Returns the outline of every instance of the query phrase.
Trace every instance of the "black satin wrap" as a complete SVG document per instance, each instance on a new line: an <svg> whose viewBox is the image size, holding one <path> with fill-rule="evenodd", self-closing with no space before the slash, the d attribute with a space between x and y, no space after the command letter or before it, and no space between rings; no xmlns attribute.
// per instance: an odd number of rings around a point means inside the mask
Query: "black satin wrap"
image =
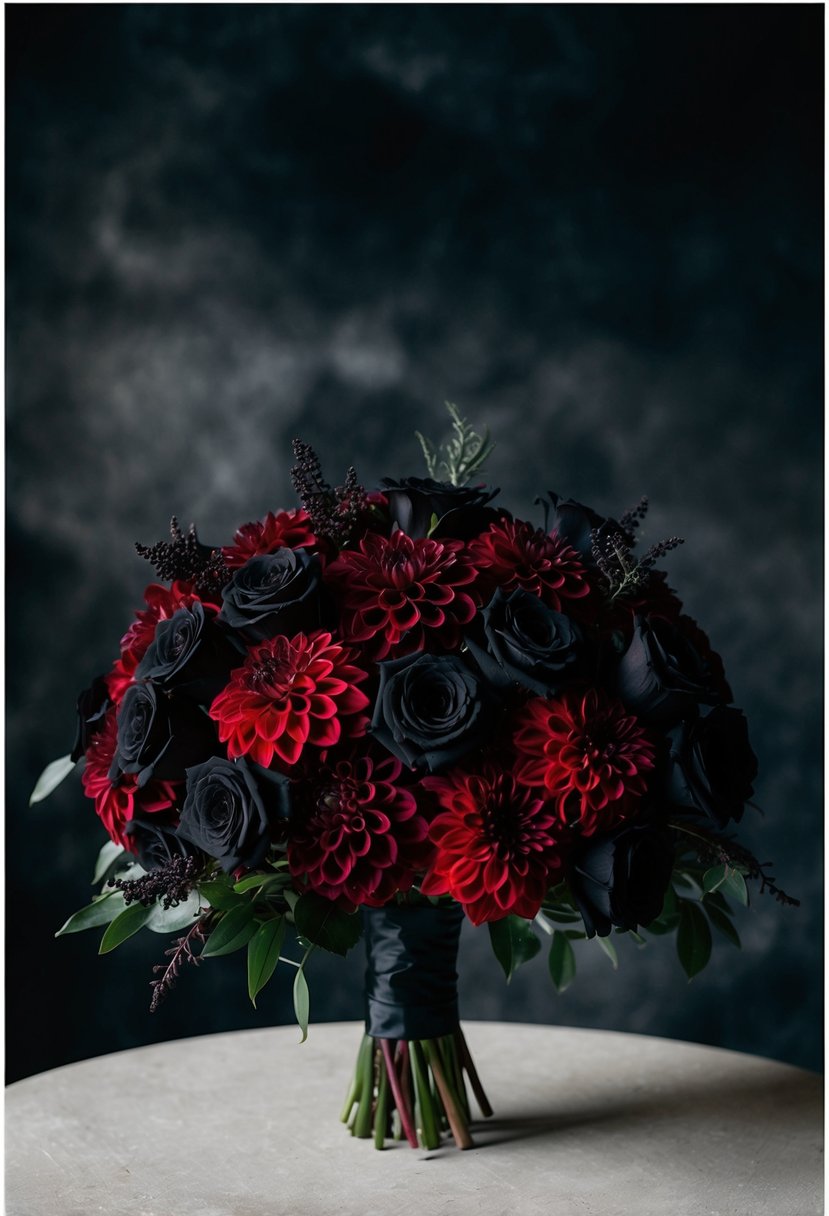
<svg viewBox="0 0 829 1216"><path fill-rule="evenodd" d="M430 1039L450 1034L458 1027L457 954L463 911L459 904L445 905L405 905L362 909L367 956L366 985L366 1033L376 1038L389 1039Z"/></svg>

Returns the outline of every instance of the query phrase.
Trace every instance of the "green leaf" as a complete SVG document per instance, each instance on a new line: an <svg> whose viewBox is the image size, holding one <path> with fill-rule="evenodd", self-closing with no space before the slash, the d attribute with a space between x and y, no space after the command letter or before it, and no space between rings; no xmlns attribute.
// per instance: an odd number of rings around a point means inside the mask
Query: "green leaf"
<svg viewBox="0 0 829 1216"><path fill-rule="evenodd" d="M293 914L297 930L307 941L344 957L360 938L362 927L359 915L344 913L329 900L311 891L301 895L294 907Z"/></svg>
<svg viewBox="0 0 829 1216"><path fill-rule="evenodd" d="M541 942L533 932L528 921L515 915L509 915L500 920L490 921L488 925L493 951L505 974L508 983L511 979L518 967L529 961L540 951Z"/></svg>
<svg viewBox="0 0 829 1216"><path fill-rule="evenodd" d="M581 918L580 914L572 909L564 907L542 907L541 911L545 917L552 921L559 923L573 923L579 921Z"/></svg>
<svg viewBox="0 0 829 1216"><path fill-rule="evenodd" d="M647 945L646 939L645 939L637 932L633 930L622 930L622 932L627 932L630 937L639 947L643 947Z"/></svg>
<svg viewBox="0 0 829 1216"><path fill-rule="evenodd" d="M140 930L147 923L151 909L135 903L126 907L112 922L105 931L99 947L99 954L105 954L114 949Z"/></svg>
<svg viewBox="0 0 829 1216"><path fill-rule="evenodd" d="M201 953L201 957L217 957L231 953L246 946L257 930L253 905L248 899L223 915L209 937Z"/></svg>
<svg viewBox="0 0 829 1216"><path fill-rule="evenodd" d="M283 916L262 923L248 944L247 968L248 974L248 990L251 1001L255 1008L257 995L268 982L276 969L285 932L285 921Z"/></svg>
<svg viewBox="0 0 829 1216"><path fill-rule="evenodd" d="M277 876L270 874L256 873L247 876L234 884L233 891L240 894L251 890L257 889Z"/></svg>
<svg viewBox="0 0 829 1216"><path fill-rule="evenodd" d="M220 880L213 880L200 883L198 889L204 901L217 910L228 912L240 906L247 906L249 902L233 891L227 883Z"/></svg>
<svg viewBox="0 0 829 1216"><path fill-rule="evenodd" d="M118 860L124 857L126 850L110 840L103 845L98 855L92 880L92 886L102 882L108 875L109 871L113 869Z"/></svg>
<svg viewBox="0 0 829 1216"><path fill-rule="evenodd" d="M123 897L120 893L113 892L97 898L90 904L73 914L56 933L56 937L107 924L114 920L126 907Z"/></svg>
<svg viewBox="0 0 829 1216"><path fill-rule="evenodd" d="M683 899L680 903L680 918L677 936L677 950L680 961L687 975L690 980L704 968L710 957L712 946L711 934L706 917L699 904Z"/></svg>
<svg viewBox="0 0 829 1216"><path fill-rule="evenodd" d="M48 764L39 777L29 799L30 806L45 799L65 778L75 767L76 762L72 760L70 755L66 755Z"/></svg>
<svg viewBox="0 0 829 1216"><path fill-rule="evenodd" d="M669 884L666 891L662 909L659 915L659 920L667 920L678 914L677 896L673 886Z"/></svg>
<svg viewBox="0 0 829 1216"><path fill-rule="evenodd" d="M649 933L656 936L665 935L672 932L677 928L679 921L679 915L675 914L667 918L661 917L647 925L642 927Z"/></svg>
<svg viewBox="0 0 829 1216"><path fill-rule="evenodd" d="M744 877L737 869L729 868L728 874L722 886L723 893L731 896L744 906L748 906L748 892Z"/></svg>
<svg viewBox="0 0 829 1216"><path fill-rule="evenodd" d="M709 868L703 875L703 892L708 893L713 892L723 885L726 880L728 873L728 867L723 864Z"/></svg>
<svg viewBox="0 0 829 1216"><path fill-rule="evenodd" d="M573 981L576 971L576 959L570 940L561 931L555 931L550 948L548 961L549 969L553 982L558 992L562 993Z"/></svg>
<svg viewBox="0 0 829 1216"><path fill-rule="evenodd" d="M618 970L618 955L615 947L612 941L609 937L602 937L597 935L595 940L610 960L614 970Z"/></svg>
<svg viewBox="0 0 829 1216"><path fill-rule="evenodd" d="M301 1042L305 1042L307 1038L310 1004L310 995L303 967L299 967L296 973L293 988L293 997L294 1009L297 1022L302 1032Z"/></svg>
<svg viewBox="0 0 829 1216"><path fill-rule="evenodd" d="M297 893L291 889L286 889L283 896L292 913L295 909L300 897Z"/></svg>
<svg viewBox="0 0 829 1216"><path fill-rule="evenodd" d="M703 906L712 925L737 948L741 948L741 940L737 930L729 917L722 912L716 905L712 905L706 897L703 902Z"/></svg>
<svg viewBox="0 0 829 1216"><path fill-rule="evenodd" d="M201 903L198 893L193 890L186 900L174 907L165 910L159 901L152 905L146 927L154 932L169 934L191 926L199 918Z"/></svg>

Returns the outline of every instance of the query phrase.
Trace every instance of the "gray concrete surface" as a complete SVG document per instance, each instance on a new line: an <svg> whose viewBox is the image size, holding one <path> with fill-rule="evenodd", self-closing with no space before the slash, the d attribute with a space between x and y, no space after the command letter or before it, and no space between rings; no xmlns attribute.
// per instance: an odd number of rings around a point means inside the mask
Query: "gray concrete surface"
<svg viewBox="0 0 829 1216"><path fill-rule="evenodd" d="M657 1216L809 1216L822 1212L822 1085L820 1077L797 1068L724 1050L636 1035L512 1024L466 1023L467 1036L496 1115L475 1127L476 1150L414 1151L404 1144L377 1153L370 1141L352 1140L337 1119L361 1029L355 1022L312 1026L308 1043L300 1047L295 1027L219 1034L121 1052L57 1069L17 1083L6 1089L6 1216L328 1216Z"/></svg>

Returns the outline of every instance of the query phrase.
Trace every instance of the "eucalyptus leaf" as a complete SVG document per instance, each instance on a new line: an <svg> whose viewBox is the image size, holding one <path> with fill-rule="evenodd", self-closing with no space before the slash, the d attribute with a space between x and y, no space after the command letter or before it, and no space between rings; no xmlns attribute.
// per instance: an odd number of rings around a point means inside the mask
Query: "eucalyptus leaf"
<svg viewBox="0 0 829 1216"><path fill-rule="evenodd" d="M71 755L65 755L47 765L38 779L29 799L30 806L45 799L65 778L75 767L76 762L72 760Z"/></svg>
<svg viewBox="0 0 829 1216"><path fill-rule="evenodd" d="M201 957L217 957L231 953L246 946L255 933L257 928L253 905L249 900L245 901L224 914L210 935L201 953Z"/></svg>
<svg viewBox="0 0 829 1216"><path fill-rule="evenodd" d="M197 891L192 891L186 900L176 906L164 909L161 903L157 902L150 908L150 915L147 921L147 928L154 932L169 934L189 927L199 918L201 907L201 902Z"/></svg>
<svg viewBox="0 0 829 1216"><path fill-rule="evenodd" d="M748 892L744 877L737 869L729 868L728 874L722 887L723 893L731 896L744 906L748 906Z"/></svg>
<svg viewBox="0 0 829 1216"><path fill-rule="evenodd" d="M96 885L104 880L116 866L119 860L124 857L126 850L111 840L103 845L98 855L92 880L92 885Z"/></svg>
<svg viewBox="0 0 829 1216"><path fill-rule="evenodd" d="M680 903L680 918L677 936L677 952L681 963L689 979L693 979L705 966L709 960L712 947L711 933L705 914L699 904L683 899Z"/></svg>
<svg viewBox="0 0 829 1216"><path fill-rule="evenodd" d="M248 943L247 967L248 977L248 990L251 1001L255 1008L257 995L268 982L276 969L285 932L285 921L283 916L263 922Z"/></svg>
<svg viewBox="0 0 829 1216"><path fill-rule="evenodd" d="M737 930L730 918L721 911L716 905L712 905L706 897L702 905L712 925L728 940L737 948L741 948L741 940Z"/></svg>
<svg viewBox="0 0 829 1216"><path fill-rule="evenodd" d="M344 957L360 938L362 930L361 918L356 913L350 914L343 912L331 901L313 892L303 893L292 909L297 930L307 941Z"/></svg>
<svg viewBox="0 0 829 1216"><path fill-rule="evenodd" d="M302 1032L302 1037L300 1042L304 1043L307 1038L310 1007L310 996L308 986L303 967L299 967L296 973L293 988L293 1001L296 1020Z"/></svg>
<svg viewBox="0 0 829 1216"><path fill-rule="evenodd" d="M91 903L73 914L56 933L56 937L107 924L114 920L126 907L123 897L120 893L111 892L97 898Z"/></svg>
<svg viewBox="0 0 829 1216"><path fill-rule="evenodd" d="M575 978L576 968L576 961L574 952L570 941L564 933L556 931L553 936L548 959L549 971L557 991L562 994Z"/></svg>
<svg viewBox="0 0 829 1216"><path fill-rule="evenodd" d="M614 970L618 970L619 963L616 949L612 941L609 937L602 937L597 935L595 939L597 943L607 956L612 964Z"/></svg>
<svg viewBox="0 0 829 1216"><path fill-rule="evenodd" d="M728 873L728 866L721 864L710 868L703 874L703 892L710 893L715 891L725 883Z"/></svg>
<svg viewBox="0 0 829 1216"><path fill-rule="evenodd" d="M499 920L487 922L493 951L505 974L508 983L511 979L518 967L529 961L540 952L541 942L532 930L528 921L515 915L509 915Z"/></svg>
<svg viewBox="0 0 829 1216"><path fill-rule="evenodd" d="M105 931L99 947L99 954L104 954L110 952L140 930L146 923L150 915L151 909L135 903L126 907L112 922Z"/></svg>

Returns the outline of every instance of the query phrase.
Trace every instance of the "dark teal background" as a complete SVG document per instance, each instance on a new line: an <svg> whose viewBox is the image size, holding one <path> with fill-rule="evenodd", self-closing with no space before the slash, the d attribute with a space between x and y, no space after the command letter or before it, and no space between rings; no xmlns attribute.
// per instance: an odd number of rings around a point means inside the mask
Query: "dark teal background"
<svg viewBox="0 0 829 1216"><path fill-rule="evenodd" d="M440 434L446 396L499 439L489 474L519 515L547 488L617 513L649 493L648 541L678 532L688 542L666 561L672 581L721 652L762 764L755 797L766 813L746 820L744 838L803 904L792 911L763 898L739 920L744 952L718 941L712 966L688 986L668 940L640 952L624 940L618 976L592 942L581 947L576 985L557 998L540 958L506 987L482 931L463 931L461 1004L466 1016L597 1026L700 1040L818 1067L821 1047L822 818L821 791L822 6L818 5L7 6L8 705L7 974L9 1080L78 1058L174 1036L291 1020L289 977L278 974L254 1013L245 996L243 955L206 964L151 1018L149 980L167 940L144 935L99 960L96 933L53 941L55 928L90 896L91 868L103 834L75 779L31 811L26 798L44 764L71 746L75 693L111 662L149 574L131 544L161 539L173 511L214 544L227 541L238 524L293 501L288 476L294 434L316 445L334 482L352 461L365 481L422 471L413 429ZM318 960L311 969L313 1018L360 1017L361 957Z"/></svg>

